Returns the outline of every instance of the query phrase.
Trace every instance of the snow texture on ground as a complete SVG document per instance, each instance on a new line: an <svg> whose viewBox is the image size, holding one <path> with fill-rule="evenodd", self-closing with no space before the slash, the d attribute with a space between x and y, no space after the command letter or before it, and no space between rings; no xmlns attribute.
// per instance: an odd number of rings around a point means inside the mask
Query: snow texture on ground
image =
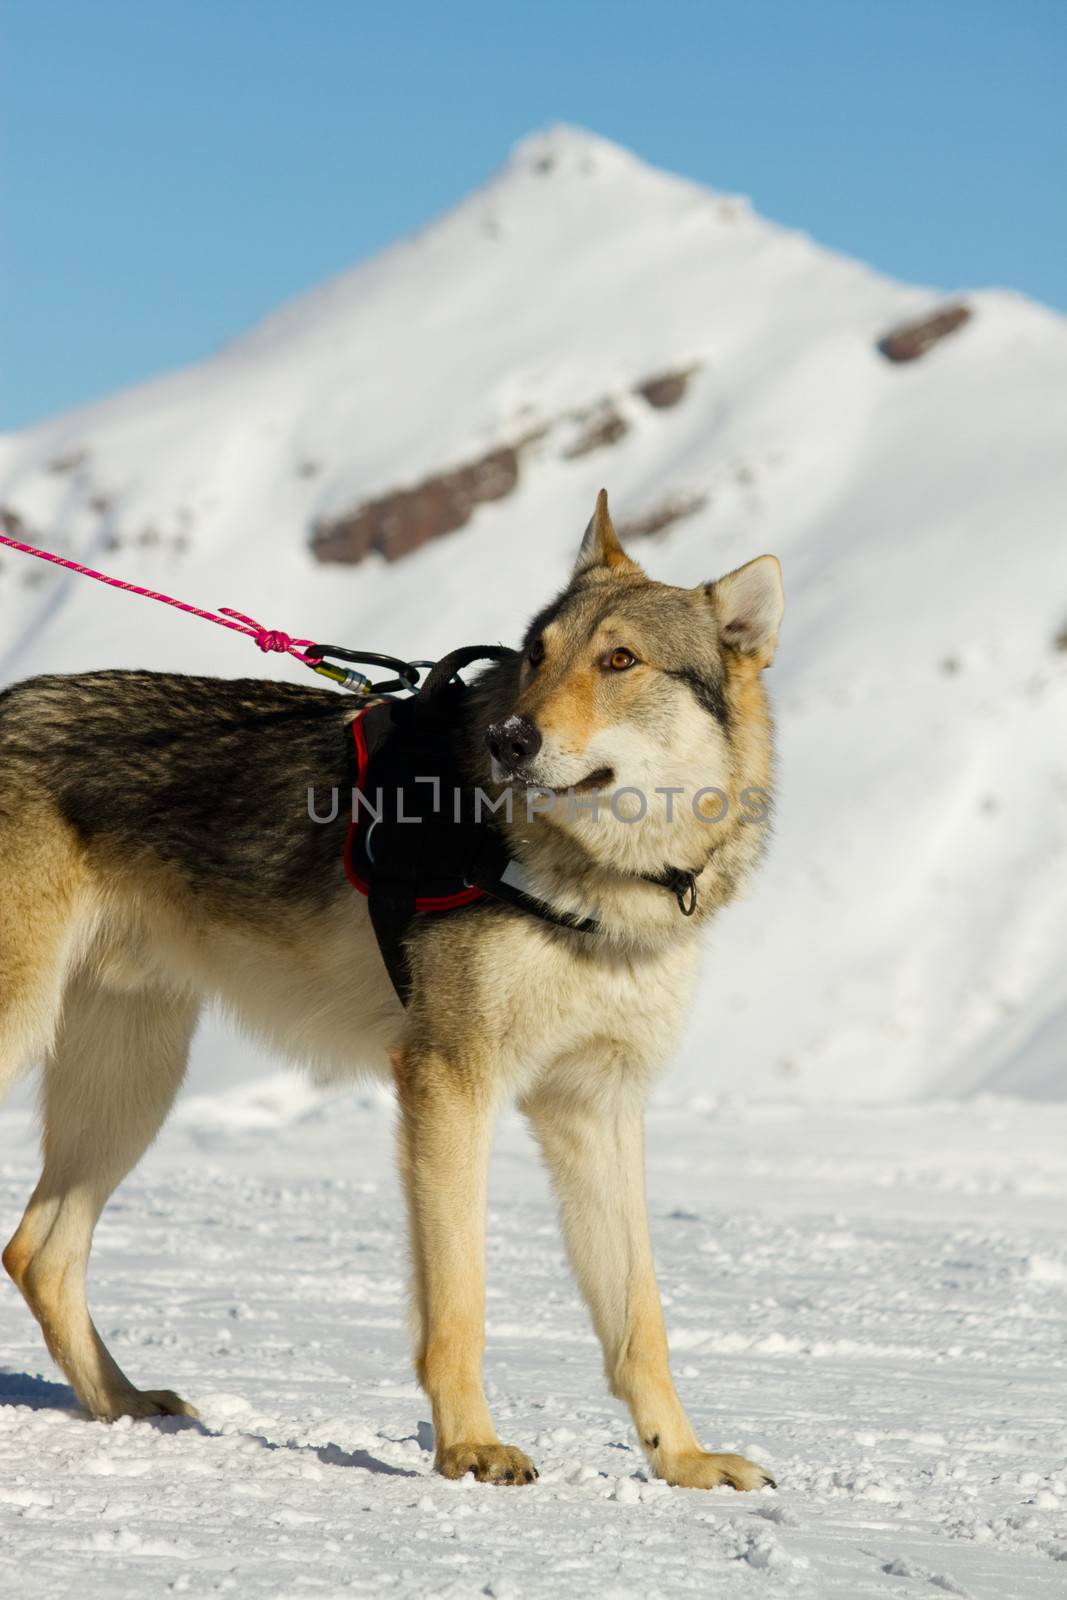
<svg viewBox="0 0 1067 1600"><path fill-rule="evenodd" d="M39 1599L184 1594L494 1597L743 1595L832 1597L961 1595L983 1600L1062 1596L1067 1578L1067 1422L1063 1413L1067 1111L991 1099L888 1109L660 1100L650 1119L650 1207L678 1383L704 1441L752 1455L777 1474L778 1492L679 1491L649 1480L628 1419L602 1386L597 1346L566 1270L546 1181L523 1128L506 1123L495 1163L489 1225L488 1389L502 1435L532 1453L542 1479L521 1491L434 1478L427 1407L411 1375L406 1324L406 1239L392 1158L392 1108L379 1094L321 1094L283 1076L186 1098L162 1140L104 1213L92 1266L92 1302L103 1334L137 1382L175 1386L200 1406L202 1422L88 1422L49 1365L36 1328L11 1285L0 1294L0 1588ZM1 1117L0 1213L11 1228L35 1176L27 1112L11 1109Z"/></svg>

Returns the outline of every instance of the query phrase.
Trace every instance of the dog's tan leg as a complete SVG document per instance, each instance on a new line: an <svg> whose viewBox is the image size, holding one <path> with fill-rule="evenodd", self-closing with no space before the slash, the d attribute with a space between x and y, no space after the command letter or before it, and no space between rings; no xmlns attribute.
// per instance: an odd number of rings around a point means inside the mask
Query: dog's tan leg
<svg viewBox="0 0 1067 1600"><path fill-rule="evenodd" d="M561 1207L562 1224L570 1258L603 1348L607 1379L612 1393L626 1402L655 1475L674 1485L711 1488L724 1483L738 1489L755 1489L771 1481L761 1467L739 1456L702 1451L677 1395L669 1367L667 1338L655 1275L645 1204L643 1106L629 1090L610 1088L610 1075L589 1067L588 1091L558 1095L543 1090L523 1105L547 1159Z"/></svg>
<svg viewBox="0 0 1067 1600"><path fill-rule="evenodd" d="M392 1057L401 1113L401 1169L408 1200L413 1258L417 1374L432 1403L437 1470L452 1479L471 1471L480 1481L525 1484L538 1475L522 1451L499 1442L489 1411L480 1374L484 1347L484 1245L488 1163L496 1105L484 1084L440 1056L409 1051Z"/></svg>
<svg viewBox="0 0 1067 1600"><path fill-rule="evenodd" d="M85 1277L94 1227L107 1198L156 1135L182 1079L197 1012L195 1000L157 990L114 992L75 978L69 986L55 1044L46 1063L42 1088L44 1170L20 1225L2 1258L40 1324L49 1350L66 1375L82 1404L97 1418L196 1413L171 1391L138 1392L110 1356L90 1318L85 1297Z"/></svg>
<svg viewBox="0 0 1067 1600"><path fill-rule="evenodd" d="M85 875L70 833L45 804L35 804L22 795L0 790L0 1098L6 1093L23 1069L50 1049L60 1012L67 965L78 937L78 905L84 905Z"/></svg>

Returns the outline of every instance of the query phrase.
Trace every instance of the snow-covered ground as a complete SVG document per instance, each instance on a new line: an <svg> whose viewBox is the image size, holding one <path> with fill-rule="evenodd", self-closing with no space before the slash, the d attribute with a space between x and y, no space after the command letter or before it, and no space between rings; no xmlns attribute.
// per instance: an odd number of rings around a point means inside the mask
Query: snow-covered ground
<svg viewBox="0 0 1067 1600"><path fill-rule="evenodd" d="M111 1205L99 1229L91 1284L97 1322L123 1365L144 1384L174 1385L200 1405L202 1422L90 1423L77 1414L13 1288L0 1296L0 1589L45 1600L185 1594L495 1597L746 1595L852 1599L953 1594L993 1600L1063 1596L1067 1582L1067 1419L1063 1410L1067 1110L990 1099L879 1109L660 1098L650 1119L649 1201L679 1385L704 1440L753 1455L777 1474L778 1492L678 1491L650 1481L624 1410L605 1394L594 1337L567 1274L546 1181L523 1128L505 1124L494 1171L489 1230L488 1387L501 1432L538 1461L541 1481L518 1491L434 1477L427 1407L409 1373L404 1230L392 1160L392 1109L377 1095L319 1094L284 1076L188 1096L157 1147ZM1 1116L0 1211L14 1217L34 1177L22 1112Z"/></svg>
<svg viewBox="0 0 1067 1600"><path fill-rule="evenodd" d="M1067 622L1067 323L1003 291L968 292L973 320L911 367L890 367L875 340L940 297L890 281L591 136L562 128L526 141L494 182L422 233L283 310L207 363L0 441L0 502L48 546L204 605L231 605L290 631L423 657L469 641L514 640L528 614L561 583L601 482L622 520L686 495L702 508L634 550L657 578L695 584L770 548L783 558L789 609L772 683L782 751L777 843L749 899L719 920L692 1029L650 1117L649 1192L676 1372L705 1441L749 1453L775 1471L778 1492L701 1494L648 1483L627 1420L602 1389L597 1349L566 1272L546 1183L521 1127L504 1125L491 1197L488 1379L501 1430L538 1460L541 1482L520 1492L436 1480L405 1330L405 1250L388 1103L358 1089L316 1092L210 1024L198 1044L191 1086L162 1139L104 1213L90 1291L101 1330L136 1382L178 1387L201 1407L203 1423L90 1424L75 1412L13 1287L0 1285L0 1590L22 1597L197 1595L545 1596L793 1595L825 1600L949 1594L1016 1600L1067 1593L1067 1471L1063 1323L1067 1290L1067 962ZM33 672L127 666L301 676L300 668L208 626L0 552L0 684ZM315 521L532 435L515 492L396 566L321 567L307 548ZM0 1234L11 1233L36 1175L27 1089L0 1116ZM628 428L612 446L574 458L575 415L609 400ZM683 400L657 411L636 392L643 379L693 368Z"/></svg>

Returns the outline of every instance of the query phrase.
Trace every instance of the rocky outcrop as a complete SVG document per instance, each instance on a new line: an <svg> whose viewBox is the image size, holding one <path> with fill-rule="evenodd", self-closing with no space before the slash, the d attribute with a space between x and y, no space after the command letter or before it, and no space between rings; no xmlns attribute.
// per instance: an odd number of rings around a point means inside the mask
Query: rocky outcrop
<svg viewBox="0 0 1067 1600"><path fill-rule="evenodd" d="M634 392L639 395L653 408L662 409L672 407L680 402L684 397L691 379L697 370L695 365L687 368L661 374L651 377L635 387Z"/></svg>
<svg viewBox="0 0 1067 1600"><path fill-rule="evenodd" d="M562 452L564 459L575 459L616 443L629 431L629 423L610 401L605 401L590 411L576 415L580 425L578 434Z"/></svg>
<svg viewBox="0 0 1067 1600"><path fill-rule="evenodd" d="M519 481L519 447L503 444L475 461L366 502L350 514L318 522L312 532L312 550L320 561L354 564L375 551L389 561L397 560L427 542L465 526L477 505L500 499L512 492Z"/></svg>
<svg viewBox="0 0 1067 1600"><path fill-rule="evenodd" d="M563 429L565 442L555 443L563 460L575 460L618 443L631 430L624 405L607 396L585 409L572 411L510 443L500 444L476 460L375 497L345 513L320 519L311 530L311 549L319 561L354 565L375 552L391 563L427 543L466 525L478 505L507 497L518 484L523 455L532 444ZM657 374L634 386L633 392L655 409L669 408L682 401L696 366ZM654 533L703 504L673 499L631 525L632 537ZM318 473L318 463L303 463L298 469L305 477Z"/></svg>
<svg viewBox="0 0 1067 1600"><path fill-rule="evenodd" d="M617 530L623 542L659 534L673 524L701 510L707 502L704 494L689 494L669 497L643 515L617 521Z"/></svg>
<svg viewBox="0 0 1067 1600"><path fill-rule="evenodd" d="M909 362L919 358L941 340L966 324L973 314L969 307L961 303L956 303L920 320L899 326L879 340L877 348L887 359L895 363Z"/></svg>

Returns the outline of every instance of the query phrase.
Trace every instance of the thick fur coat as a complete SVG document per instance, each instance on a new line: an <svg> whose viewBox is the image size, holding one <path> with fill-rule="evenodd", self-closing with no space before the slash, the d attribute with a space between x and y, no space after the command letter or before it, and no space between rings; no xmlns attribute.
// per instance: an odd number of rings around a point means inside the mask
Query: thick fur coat
<svg viewBox="0 0 1067 1600"><path fill-rule="evenodd" d="M673 1386L644 1210L643 1100L678 1040L696 977L700 929L737 891L763 850L771 785L771 727L761 674L772 658L783 607L778 562L765 556L715 583L684 590L653 582L619 547L602 493L567 590L533 620L522 647L471 685L463 743L467 782L485 789L529 890L558 910L596 916L598 933L569 932L497 903L415 920L407 949L414 986L406 1011L390 987L363 902L346 882L342 861L348 806L326 823L312 817L346 768L355 701L331 691L279 683L112 672L31 680L0 694L0 1088L36 1060L42 1064L43 1173L3 1259L84 1407L95 1417L192 1412L173 1391L136 1389L105 1348L86 1309L85 1276L94 1225L109 1195L156 1135L179 1087L200 1008L213 1000L264 1041L327 1078L376 1071L395 1082L412 1253L416 1368L433 1406L437 1469L498 1482L532 1482L537 1470L519 1447L498 1440L482 1388L486 1177L494 1117L506 1098L522 1106L552 1174L571 1260L603 1347L608 1385L627 1404L653 1471L675 1485L755 1487L769 1480L755 1463L701 1449ZM669 868L693 875L692 916L656 877Z"/></svg>

